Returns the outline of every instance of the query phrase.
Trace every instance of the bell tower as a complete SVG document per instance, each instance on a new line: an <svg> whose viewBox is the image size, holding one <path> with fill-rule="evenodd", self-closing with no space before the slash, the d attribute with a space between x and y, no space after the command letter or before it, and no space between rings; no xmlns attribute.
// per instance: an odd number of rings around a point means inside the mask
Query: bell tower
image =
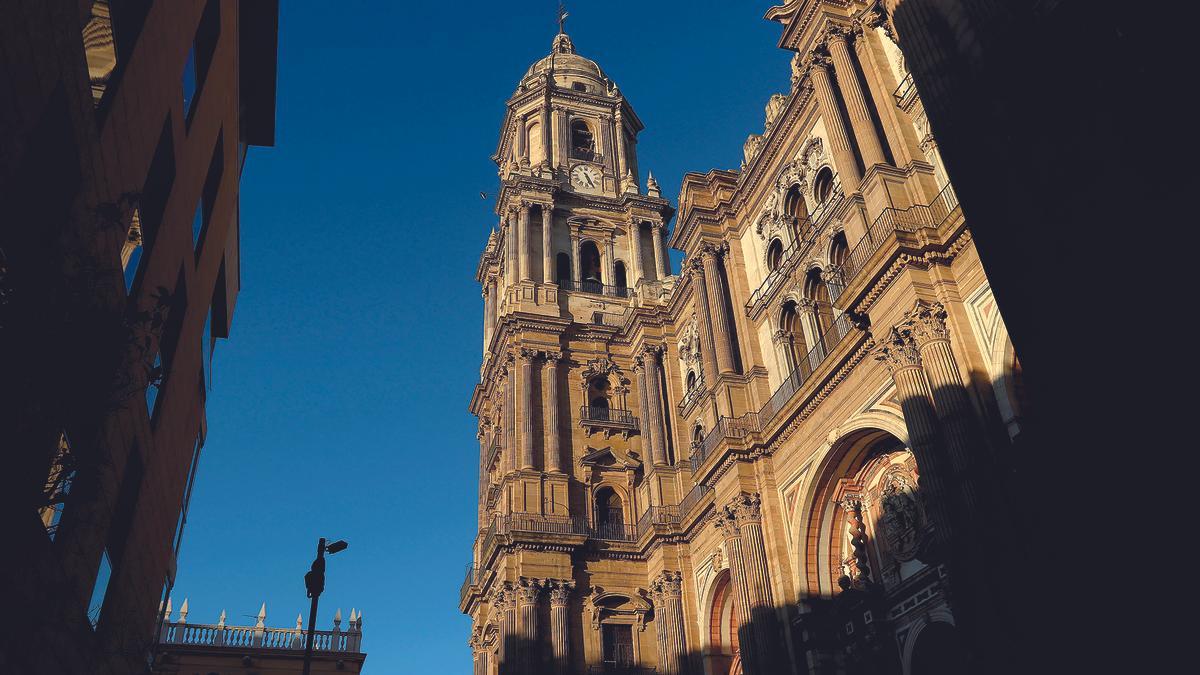
<svg viewBox="0 0 1200 675"><path fill-rule="evenodd" d="M580 55L560 24L560 32L553 38L550 52L528 68L508 102L495 155L501 186L496 209L500 220L481 262L478 279L484 284L486 342L500 317L519 311L586 323L621 314L625 308L641 301L643 287L654 296L670 276L664 231L674 212L651 175L641 189L636 144L643 125L617 86L594 61Z"/></svg>

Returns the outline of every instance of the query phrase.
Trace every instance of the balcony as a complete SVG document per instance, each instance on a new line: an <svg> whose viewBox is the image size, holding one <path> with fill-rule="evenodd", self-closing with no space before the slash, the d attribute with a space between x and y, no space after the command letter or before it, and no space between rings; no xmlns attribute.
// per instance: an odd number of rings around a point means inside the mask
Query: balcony
<svg viewBox="0 0 1200 675"><path fill-rule="evenodd" d="M738 417L721 417L716 426L707 434L702 442L694 447L690 460L693 473L697 472L699 468L707 457L711 455L724 440L740 440L761 430L758 420L758 413L750 412Z"/></svg>
<svg viewBox="0 0 1200 675"><path fill-rule="evenodd" d="M618 409L601 406L581 406L580 411L580 425L590 433L603 430L608 437L613 433L621 433L627 437L630 432L639 430L639 420L628 410Z"/></svg>
<svg viewBox="0 0 1200 675"><path fill-rule="evenodd" d="M591 538L608 541L627 542L633 542L637 540L637 530L634 525L630 525L620 522L614 522L610 523L599 523L590 529Z"/></svg>
<svg viewBox="0 0 1200 675"><path fill-rule="evenodd" d="M959 204L952 186L948 184L928 205L914 205L904 209L886 208L875 220L862 238L854 247L842 265L842 274L846 285L830 288L834 295L839 296L867 266L874 254L888 242L896 240L897 233L914 234L924 231L935 231L957 211ZM836 303L838 297L832 297Z"/></svg>
<svg viewBox="0 0 1200 675"><path fill-rule="evenodd" d="M690 409L706 392L705 384L703 377L699 377L690 390L684 396L678 406L678 409L681 415L686 415Z"/></svg>
<svg viewBox="0 0 1200 675"><path fill-rule="evenodd" d="M276 650L289 650L302 652L305 648L305 631L298 626L290 628L270 628L264 626L265 612L260 612L258 624L254 626L230 626L224 624L224 614L218 624L187 623L183 614L178 622L172 622L169 617L161 624L159 638L161 645L182 645L243 651L248 648ZM313 651L321 652L360 653L362 636L360 625L352 615L348 629L344 631L340 628L341 621L340 616L335 619L334 630L314 630Z"/></svg>
<svg viewBox="0 0 1200 675"><path fill-rule="evenodd" d="M794 240L782 253L779 265L767 275L745 306L746 316L755 317L770 304L775 294L784 286L799 263L805 259L838 208L844 201L844 194L836 177L829 198L811 214L797 225L797 230L802 233L801 237Z"/></svg>
<svg viewBox="0 0 1200 675"><path fill-rule="evenodd" d="M473 565L468 565L465 578L460 588L460 607L471 592L471 587L478 584L482 577L482 571Z"/></svg>
<svg viewBox="0 0 1200 675"><path fill-rule="evenodd" d="M603 295L612 297L627 298L632 297L633 293L633 289L628 287L604 284L598 281L590 280L577 281L565 279L559 279L558 284L560 289L566 291L575 291L599 295Z"/></svg>
<svg viewBox="0 0 1200 675"><path fill-rule="evenodd" d="M675 527L679 525L681 512L678 505L664 505L662 506L650 506L639 519L636 528L637 534L639 539L656 526Z"/></svg>
<svg viewBox="0 0 1200 675"><path fill-rule="evenodd" d="M893 94L897 106L906 112L910 112L913 104L916 98L916 88L912 73L907 73Z"/></svg>

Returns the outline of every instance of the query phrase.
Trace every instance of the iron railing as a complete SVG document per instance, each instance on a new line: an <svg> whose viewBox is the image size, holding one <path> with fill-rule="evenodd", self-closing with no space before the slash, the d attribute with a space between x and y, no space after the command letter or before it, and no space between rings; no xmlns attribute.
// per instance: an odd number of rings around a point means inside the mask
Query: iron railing
<svg viewBox="0 0 1200 675"><path fill-rule="evenodd" d="M582 406L580 412L581 421L589 422L612 423L617 424L635 426L637 425L637 418L628 410L618 409L601 406Z"/></svg>
<svg viewBox="0 0 1200 675"><path fill-rule="evenodd" d="M472 586L478 583L482 575L480 569L472 564L467 566L466 576L460 588L460 606L468 595Z"/></svg>
<svg viewBox="0 0 1200 675"><path fill-rule="evenodd" d="M632 542L637 540L637 531L635 526L619 522L604 522L595 524L590 533L593 538L604 540Z"/></svg>
<svg viewBox="0 0 1200 675"><path fill-rule="evenodd" d="M578 516L557 516L537 514L514 514L497 516L497 523L496 530L498 534L507 534L515 532L546 534L569 534L588 535L592 533L586 518Z"/></svg>
<svg viewBox="0 0 1200 675"><path fill-rule="evenodd" d="M832 322L822 335L820 339L798 363L775 391L771 397L758 412L758 416L763 424L769 423L773 418L801 388L813 373L846 335L850 333L853 327L848 315L843 313Z"/></svg>
<svg viewBox="0 0 1200 675"><path fill-rule="evenodd" d="M677 409L682 413L689 409L691 405L703 395L706 391L703 377L701 375L696 381L690 390L688 390L679 404Z"/></svg>
<svg viewBox="0 0 1200 675"><path fill-rule="evenodd" d="M893 93L897 105L902 107L905 101L915 91L915 82L911 73L906 74L905 78L901 81L897 88Z"/></svg>
<svg viewBox="0 0 1200 675"><path fill-rule="evenodd" d="M633 289L626 286L621 286L605 284L598 281L590 280L575 281L573 280L563 279L558 282L561 290L582 292L600 295L606 295L614 297L631 297L633 294Z"/></svg>
<svg viewBox="0 0 1200 675"><path fill-rule="evenodd" d="M689 492L679 504L678 509L681 520L689 515L692 510L708 495L713 492L714 489L702 483L697 483Z"/></svg>
<svg viewBox="0 0 1200 675"><path fill-rule="evenodd" d="M695 446L693 453L690 459L692 471L696 472L703 463L704 459L716 449L722 441L728 439L733 440L745 438L748 434L760 431L760 426L758 420L758 412L749 412L737 417L721 417L718 422L699 445Z"/></svg>
<svg viewBox="0 0 1200 675"><path fill-rule="evenodd" d="M800 234L782 253L777 267L769 273L745 305L745 311L748 316L760 311L777 291L784 286L797 264L806 257L833 214L845 198L839 181L836 177L829 196L816 210L797 225L797 230Z"/></svg>
<svg viewBox="0 0 1200 675"><path fill-rule="evenodd" d="M665 505L661 506L649 506L638 521L636 529L639 538L656 525L665 525L670 526L679 524L680 519L680 511L678 505Z"/></svg>
<svg viewBox="0 0 1200 675"><path fill-rule="evenodd" d="M886 208L875 220L862 238L854 247L841 266L843 279L846 285L850 283L887 239L896 232L915 233L923 229L935 229L941 226L954 212L959 205L956 194L948 183L929 205L914 205L904 209ZM838 294L844 287L837 289Z"/></svg>

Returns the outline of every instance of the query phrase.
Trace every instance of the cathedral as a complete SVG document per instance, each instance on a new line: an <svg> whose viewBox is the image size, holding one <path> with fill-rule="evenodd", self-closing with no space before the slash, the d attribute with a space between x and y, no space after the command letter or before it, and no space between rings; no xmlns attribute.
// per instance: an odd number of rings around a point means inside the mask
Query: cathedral
<svg viewBox="0 0 1200 675"><path fill-rule="evenodd" d="M559 29L546 56L529 67L508 101L494 158L499 170L498 220L476 268L484 303L482 366L469 408L480 422L478 528L459 606L471 619L475 673L665 673L669 675L1012 672L1018 595L1004 573L1016 553L1001 485L1010 446L1023 430L1021 372L913 80L887 3L852 0L792 0L765 15L782 28L779 47L793 52L790 90L769 96L762 131L747 137L740 168L685 175L676 205L664 197L652 174L640 179L636 139L644 124L618 86ZM683 252L682 268L673 270L667 247Z"/></svg>

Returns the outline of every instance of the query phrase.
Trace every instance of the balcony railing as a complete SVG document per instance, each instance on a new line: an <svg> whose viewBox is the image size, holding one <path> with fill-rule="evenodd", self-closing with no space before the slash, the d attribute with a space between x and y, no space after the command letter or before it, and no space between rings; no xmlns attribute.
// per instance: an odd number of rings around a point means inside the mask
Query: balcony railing
<svg viewBox="0 0 1200 675"><path fill-rule="evenodd" d="M797 229L801 234L781 254L779 265L767 275L745 306L745 311L748 316L758 312L769 303L774 294L785 285L796 265L807 256L810 249L818 239L823 229L844 199L840 181L835 180L829 197L811 214L798 224Z"/></svg>
<svg viewBox="0 0 1200 675"><path fill-rule="evenodd" d="M635 526L619 522L601 522L591 529L591 537L602 540L630 542L637 540L637 531Z"/></svg>
<svg viewBox="0 0 1200 675"><path fill-rule="evenodd" d="M715 427L707 434L702 442L696 446L690 459L692 471L696 472L703 463L704 459L712 453L722 441L727 439L734 440L745 438L748 434L760 431L757 412L750 412L738 417L721 417Z"/></svg>
<svg viewBox="0 0 1200 675"><path fill-rule="evenodd" d="M581 406L580 419L591 422L609 422L626 425L636 425L638 419L628 410L618 409L601 406Z"/></svg>
<svg viewBox="0 0 1200 675"><path fill-rule="evenodd" d="M887 208L877 217L861 240L857 243L842 265L843 280L848 285L889 237L893 236L895 232L915 233L923 229L935 229L941 226L954 212L959 205L956 194L951 185L947 185L929 205L914 205L905 209ZM844 287L836 289L839 294Z"/></svg>
<svg viewBox="0 0 1200 675"><path fill-rule="evenodd" d="M460 606L469 593L472 586L478 583L481 578L481 570L472 564L467 566L466 576L460 588Z"/></svg>
<svg viewBox="0 0 1200 675"><path fill-rule="evenodd" d="M182 615L179 622L164 621L160 628L160 641L162 645L182 645L242 649L249 648L303 651L305 647L305 630L299 625L293 628L271 628L263 626L228 626L223 623L215 624L203 624L187 623ZM335 620L334 630L314 630L313 651L357 653L361 651L361 624L352 618L348 630L340 630L340 618Z"/></svg>
<svg viewBox="0 0 1200 675"><path fill-rule="evenodd" d="M703 377L699 377L690 390L684 396L678 406L678 410L683 413L689 409L706 391Z"/></svg>
<svg viewBox="0 0 1200 675"><path fill-rule="evenodd" d="M693 509L697 507L709 494L713 492L713 488L701 483L695 485L678 505L678 509L681 520L689 515Z"/></svg>
<svg viewBox="0 0 1200 675"><path fill-rule="evenodd" d="M778 411L783 408L808 380L813 373L846 335L854 329L847 314L843 313L835 319L816 344L783 381L768 401L758 412L758 416L763 424L769 423Z"/></svg>
<svg viewBox="0 0 1200 675"><path fill-rule="evenodd" d="M633 296L633 289L625 286L620 286L604 284L598 281L590 280L584 280L577 282L573 280L564 279L560 279L558 283L561 290L572 291L576 291L607 296L627 298Z"/></svg>
<svg viewBox="0 0 1200 675"><path fill-rule="evenodd" d="M567 534L588 535L592 533L586 518L578 516L556 516L536 514L510 514L497 517L496 530L498 534L509 534L516 532L543 534Z"/></svg>
<svg viewBox="0 0 1200 675"><path fill-rule="evenodd" d="M641 537L655 525L663 525L668 526L677 525L680 520L680 511L678 505L665 505L661 506L649 506L638 521L636 529L639 538Z"/></svg>
<svg viewBox="0 0 1200 675"><path fill-rule="evenodd" d="M915 82L910 71L900 83L893 94L897 105L903 108L912 95L915 93Z"/></svg>

